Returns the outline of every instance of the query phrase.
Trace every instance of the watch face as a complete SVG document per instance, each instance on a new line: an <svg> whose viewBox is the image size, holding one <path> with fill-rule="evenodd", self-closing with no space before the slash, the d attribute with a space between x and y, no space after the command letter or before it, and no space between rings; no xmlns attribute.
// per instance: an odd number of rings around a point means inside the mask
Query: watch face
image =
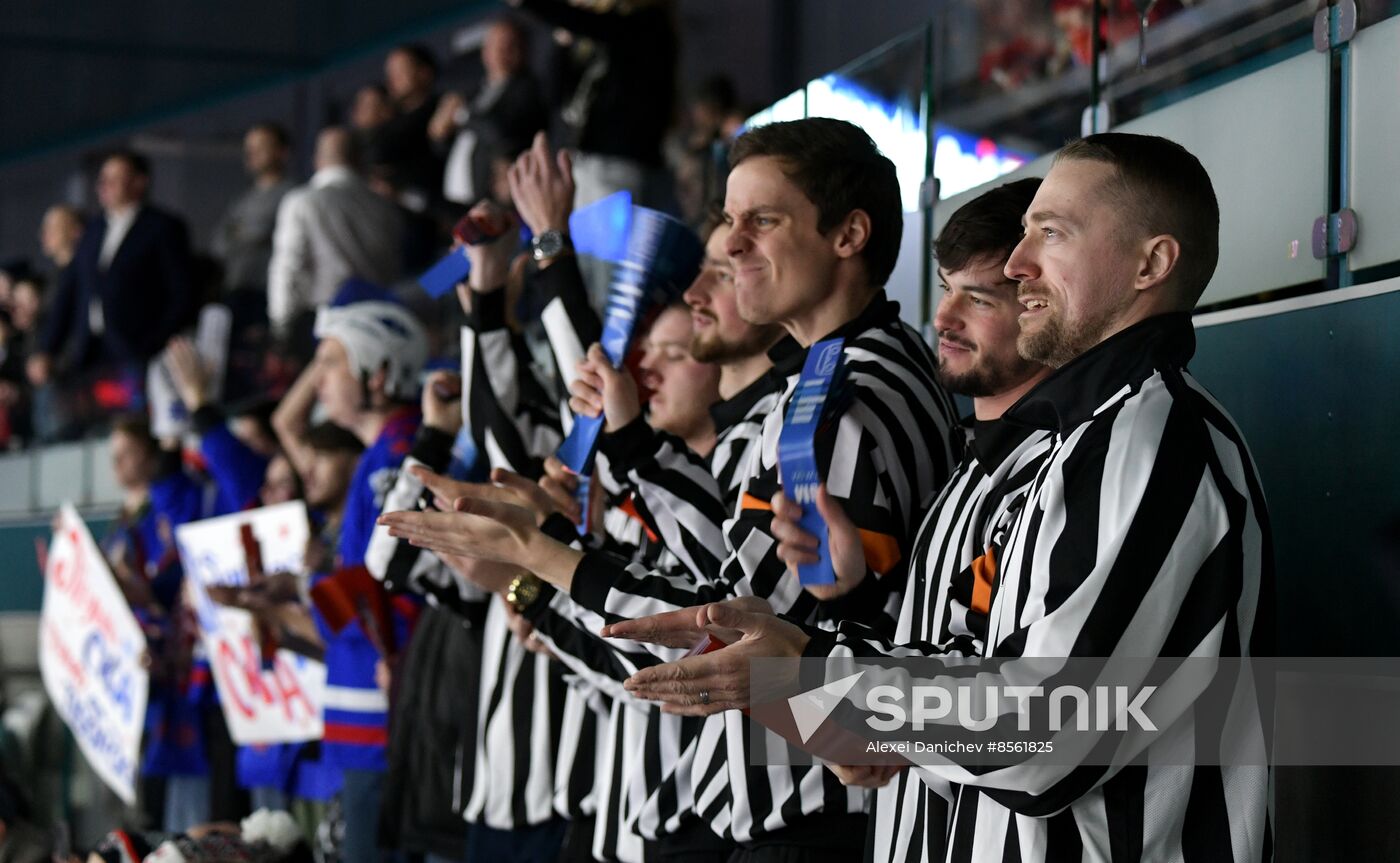
<svg viewBox="0 0 1400 863"><path fill-rule="evenodd" d="M536 260L542 260L558 254L563 248L563 235L558 231L548 231L533 240L533 255Z"/></svg>

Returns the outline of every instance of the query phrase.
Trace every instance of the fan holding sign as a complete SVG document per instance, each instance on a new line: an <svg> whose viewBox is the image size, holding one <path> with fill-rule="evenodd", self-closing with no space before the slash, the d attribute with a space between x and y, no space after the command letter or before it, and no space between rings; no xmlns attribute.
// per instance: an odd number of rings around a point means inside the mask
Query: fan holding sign
<svg viewBox="0 0 1400 863"><path fill-rule="evenodd" d="M65 503L56 519L54 537L46 558L44 599L40 622L39 662L42 678L53 705L73 733L84 755L100 778L127 804L133 804L148 690L146 638L89 531L72 506Z"/></svg>
<svg viewBox="0 0 1400 863"><path fill-rule="evenodd" d="M322 732L322 705L326 674L325 665L290 650L287 641L300 646L307 636L288 638L281 632L260 632L257 618L249 611L215 602L214 595L227 598L226 589L252 586L266 572L299 572L309 533L305 504L298 501L183 525L176 532L201 632L232 739L241 745L293 742L320 739ZM249 540L257 547L260 559L253 565L263 571L250 572ZM275 650L268 656L264 649L275 644Z"/></svg>

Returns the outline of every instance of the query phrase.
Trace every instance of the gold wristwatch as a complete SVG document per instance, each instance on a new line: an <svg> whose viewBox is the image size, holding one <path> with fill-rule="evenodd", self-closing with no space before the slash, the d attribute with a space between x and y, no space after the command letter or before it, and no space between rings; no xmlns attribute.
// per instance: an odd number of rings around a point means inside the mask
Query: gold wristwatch
<svg viewBox="0 0 1400 863"><path fill-rule="evenodd" d="M509 584L505 597L506 601L517 613L521 613L538 599L542 590L541 581L533 574L526 572L516 576Z"/></svg>

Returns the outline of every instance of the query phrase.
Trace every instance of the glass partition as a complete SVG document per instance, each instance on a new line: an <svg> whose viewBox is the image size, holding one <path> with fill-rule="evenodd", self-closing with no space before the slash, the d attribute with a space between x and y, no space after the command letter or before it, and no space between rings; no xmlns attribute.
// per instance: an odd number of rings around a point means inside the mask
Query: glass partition
<svg viewBox="0 0 1400 863"><path fill-rule="evenodd" d="M1021 162L1054 149L1079 134L1082 114L1091 88L1092 47L1089 19L1072 10L1059 10L1060 5L1031 0L961 0L941 5L934 21L935 73L931 91L935 122L947 131L949 144L940 143L937 154L965 162L972 141L972 153L1005 152ZM971 187L962 182L944 182L941 197L946 198Z"/></svg>
<svg viewBox="0 0 1400 863"><path fill-rule="evenodd" d="M886 288L889 296L900 303L903 316L911 323L919 324L928 318L927 215L921 199L923 185L930 172L930 133L925 97L930 62L927 30L910 33L831 73L809 81L805 88L807 116L843 119L862 127L895 165L905 214L899 258Z"/></svg>
<svg viewBox="0 0 1400 863"><path fill-rule="evenodd" d="M1109 0L1102 9L1101 78L1101 103L1106 106L1107 124L1116 126L1297 55L1313 51L1312 36L1317 3L1310 0Z"/></svg>

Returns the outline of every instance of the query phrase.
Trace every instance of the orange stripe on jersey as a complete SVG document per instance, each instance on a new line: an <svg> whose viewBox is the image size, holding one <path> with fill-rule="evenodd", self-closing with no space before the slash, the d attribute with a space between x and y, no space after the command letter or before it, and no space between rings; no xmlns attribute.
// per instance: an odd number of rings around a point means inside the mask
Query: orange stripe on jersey
<svg viewBox="0 0 1400 863"><path fill-rule="evenodd" d="M659 538L647 524L636 508L633 497L630 496L617 507L628 516L642 525L649 539L653 542L659 542Z"/></svg>
<svg viewBox="0 0 1400 863"><path fill-rule="evenodd" d="M979 614L986 614L989 610L993 586L996 578L996 563L994 549L990 546L985 553L977 558L972 563L972 570L974 577L973 591L970 606L971 610Z"/></svg>
<svg viewBox="0 0 1400 863"><path fill-rule="evenodd" d="M751 509L769 511L773 510L770 502L764 501L745 491L741 498L741 509Z"/></svg>
<svg viewBox="0 0 1400 863"><path fill-rule="evenodd" d="M866 560L869 567L875 572L880 574L889 573L900 560L902 556L896 538L890 535L864 529L859 530Z"/></svg>

